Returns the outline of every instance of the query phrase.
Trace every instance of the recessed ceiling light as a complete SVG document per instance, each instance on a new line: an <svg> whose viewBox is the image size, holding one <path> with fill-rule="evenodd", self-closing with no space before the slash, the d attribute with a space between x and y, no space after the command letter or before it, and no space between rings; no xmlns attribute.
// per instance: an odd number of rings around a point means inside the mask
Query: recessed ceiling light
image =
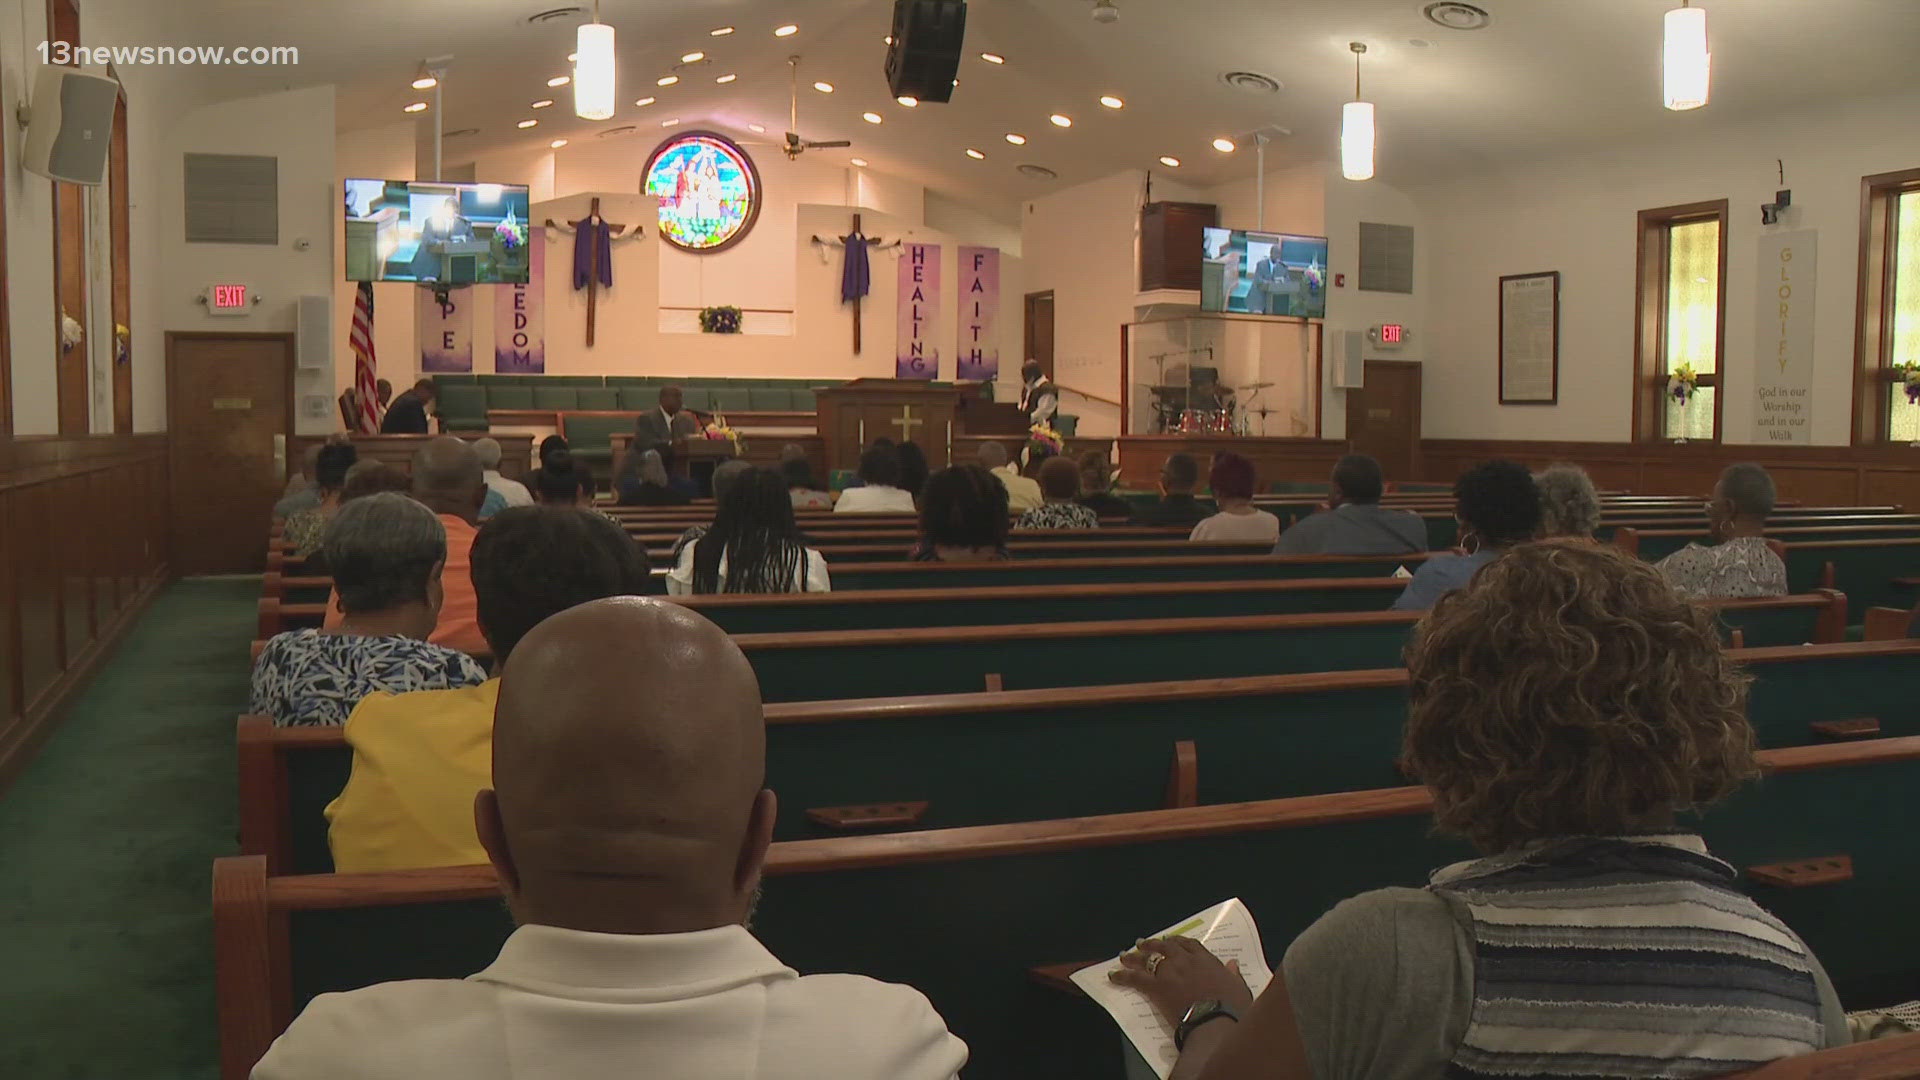
<svg viewBox="0 0 1920 1080"><path fill-rule="evenodd" d="M1212 146L1218 151L1224 153L1232 153L1236 148L1235 143L1230 139L1222 137L1212 140Z"/></svg>
<svg viewBox="0 0 1920 1080"><path fill-rule="evenodd" d="M894 39L890 34L884 38L884 42L889 48L894 44Z"/></svg>
<svg viewBox="0 0 1920 1080"><path fill-rule="evenodd" d="M1125 103L1121 98L1111 95L1104 95L1099 100L1100 104L1107 108L1117 110L1124 108Z"/></svg>
<svg viewBox="0 0 1920 1080"><path fill-rule="evenodd" d="M1005 141L1016 146L1025 144L1028 140L1024 135L1016 133L1009 133L1005 135Z"/></svg>
<svg viewBox="0 0 1920 1080"><path fill-rule="evenodd" d="M863 158L855 157L850 159L850 163L856 167L864 168L868 166L868 161Z"/></svg>
<svg viewBox="0 0 1920 1080"><path fill-rule="evenodd" d="M663 87L671 86L676 84L680 81L678 75L667 75L656 80L656 85Z"/></svg>
<svg viewBox="0 0 1920 1080"><path fill-rule="evenodd" d="M646 97L638 100L634 103L636 107L646 107L655 103L657 99L654 97Z"/></svg>
<svg viewBox="0 0 1920 1080"><path fill-rule="evenodd" d="M569 53L566 57L567 62L572 63L577 63L577 53Z"/></svg>
<svg viewBox="0 0 1920 1080"><path fill-rule="evenodd" d="M748 124L749 130L757 134L765 133L766 129L764 126L756 123Z"/></svg>
<svg viewBox="0 0 1920 1080"><path fill-rule="evenodd" d="M550 142L550 148L557 149L564 147L568 144L568 140L563 138L555 139Z"/></svg>
<svg viewBox="0 0 1920 1080"><path fill-rule="evenodd" d="M694 51L682 55L681 60L682 63L697 63L705 59L705 53L701 51Z"/></svg>
<svg viewBox="0 0 1920 1080"><path fill-rule="evenodd" d="M677 126L680 122L680 118L672 118L662 121L661 126L665 127Z"/></svg>
<svg viewBox="0 0 1920 1080"><path fill-rule="evenodd" d="M557 87L566 85L571 82L571 76L562 75L551 78L547 81L546 85L550 87Z"/></svg>
<svg viewBox="0 0 1920 1080"><path fill-rule="evenodd" d="M903 95L896 99L898 103L904 107L911 108L917 107L919 103L918 99L914 97Z"/></svg>
<svg viewBox="0 0 1920 1080"><path fill-rule="evenodd" d="M965 152L968 157L977 160L984 160L987 155L975 148L967 148Z"/></svg>
<svg viewBox="0 0 1920 1080"><path fill-rule="evenodd" d="M423 101L417 101L404 106L403 112L410 113L416 113L428 109L428 104Z"/></svg>
<svg viewBox="0 0 1920 1080"><path fill-rule="evenodd" d="M729 73L715 78L715 83L723 85L732 83L738 78L737 74Z"/></svg>
<svg viewBox="0 0 1920 1080"><path fill-rule="evenodd" d="M449 139L453 138L466 137L478 134L480 129L476 127L465 127L444 132L444 137Z"/></svg>
<svg viewBox="0 0 1920 1080"><path fill-rule="evenodd" d="M1172 168L1180 167L1181 163L1179 159L1171 156L1162 156L1158 159L1162 165Z"/></svg>
<svg viewBox="0 0 1920 1080"><path fill-rule="evenodd" d="M787 24L779 27L775 29L774 34L777 37L786 37L791 36L797 33L798 29L797 25Z"/></svg>
<svg viewBox="0 0 1920 1080"><path fill-rule="evenodd" d="M813 88L820 92L830 94L835 91L835 87L830 83L822 81L817 81L813 84Z"/></svg>
<svg viewBox="0 0 1920 1080"><path fill-rule="evenodd" d="M734 26L722 26L709 31L710 36L715 37L720 37L730 35L735 32Z"/></svg>
<svg viewBox="0 0 1920 1080"><path fill-rule="evenodd" d="M536 109L551 107L555 103L553 99L541 99L532 102L530 107Z"/></svg>
<svg viewBox="0 0 1920 1080"><path fill-rule="evenodd" d="M883 123L883 119L879 114L872 112L864 112L861 117L870 124L879 124Z"/></svg>
<svg viewBox="0 0 1920 1080"><path fill-rule="evenodd" d="M525 119L517 122L517 127L521 129L525 129L533 127L538 124L538 120L534 119Z"/></svg>
<svg viewBox="0 0 1920 1080"><path fill-rule="evenodd" d="M430 75L422 75L411 82L411 87L418 90L429 89L435 87L438 83L438 79Z"/></svg>
<svg viewBox="0 0 1920 1080"><path fill-rule="evenodd" d="M1066 128L1072 127L1072 119L1062 114L1052 114L1049 121L1057 127Z"/></svg>
<svg viewBox="0 0 1920 1080"><path fill-rule="evenodd" d="M983 52L979 54L982 60L992 64L1001 65L1006 63L1005 58L998 54L990 52Z"/></svg>

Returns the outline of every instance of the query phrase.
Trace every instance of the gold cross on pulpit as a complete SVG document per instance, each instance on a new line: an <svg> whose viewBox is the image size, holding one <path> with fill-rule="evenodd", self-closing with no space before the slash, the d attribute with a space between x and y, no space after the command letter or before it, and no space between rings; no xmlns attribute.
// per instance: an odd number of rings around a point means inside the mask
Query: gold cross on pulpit
<svg viewBox="0 0 1920 1080"><path fill-rule="evenodd" d="M890 421L891 425L901 428L901 441L910 441L913 437L913 429L925 423L924 419L916 418L913 414L913 409L911 405L902 406L902 412L901 416Z"/></svg>

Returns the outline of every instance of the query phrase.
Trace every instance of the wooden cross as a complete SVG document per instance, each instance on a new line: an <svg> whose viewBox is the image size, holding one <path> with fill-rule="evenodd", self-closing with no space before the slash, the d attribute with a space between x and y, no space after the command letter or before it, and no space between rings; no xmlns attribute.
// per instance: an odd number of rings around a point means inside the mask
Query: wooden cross
<svg viewBox="0 0 1920 1080"><path fill-rule="evenodd" d="M852 299L853 337L853 352L858 356L862 350L862 297L856 296ZM863 214L855 213L852 219L852 227L850 233L846 236L834 238L843 246L852 243L852 238L862 234ZM871 248L878 248L883 243L878 238L863 237L865 243ZM810 238L816 243L825 244L831 242L817 235ZM871 279L871 266L869 266L869 279Z"/></svg>
<svg viewBox="0 0 1920 1080"><path fill-rule="evenodd" d="M901 441L910 441L913 437L913 429L925 423L925 420L914 417L912 405L903 405L901 416L890 421L891 425L901 428Z"/></svg>
<svg viewBox="0 0 1920 1080"><path fill-rule="evenodd" d="M601 269L599 262L599 247L597 243L590 246L587 289L586 345L591 348L595 343L596 316L598 283ZM595 196L591 201L589 214L583 218L566 222L575 234L594 220L600 218L601 199ZM625 224L606 223L611 237L619 237L627 228ZM547 219L546 225L551 228L558 228L552 219Z"/></svg>

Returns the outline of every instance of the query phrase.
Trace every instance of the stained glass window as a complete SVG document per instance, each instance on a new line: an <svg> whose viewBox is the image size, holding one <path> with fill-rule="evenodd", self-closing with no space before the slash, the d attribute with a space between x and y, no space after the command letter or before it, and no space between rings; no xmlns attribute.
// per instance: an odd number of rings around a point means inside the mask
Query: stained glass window
<svg viewBox="0 0 1920 1080"><path fill-rule="evenodd" d="M757 171L743 149L723 136L705 132L688 132L662 143L649 161L643 177L642 193L659 196L659 227L661 237L678 248L696 252L716 252L745 237L759 213L761 190Z"/></svg>
<svg viewBox="0 0 1920 1080"><path fill-rule="evenodd" d="M1692 398L1684 406L1667 393L1663 434L1668 438L1714 439L1714 403L1717 390L1718 324L1720 281L1720 220L1714 218L1674 224L1668 228L1667 284L1661 373L1662 381L1684 364L1701 380Z"/></svg>

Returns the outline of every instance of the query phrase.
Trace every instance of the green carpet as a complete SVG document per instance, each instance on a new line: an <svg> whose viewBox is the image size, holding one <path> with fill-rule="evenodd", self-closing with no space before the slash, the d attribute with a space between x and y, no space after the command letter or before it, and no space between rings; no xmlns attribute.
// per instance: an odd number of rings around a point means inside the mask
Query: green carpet
<svg viewBox="0 0 1920 1080"><path fill-rule="evenodd" d="M0 800L0 1077L39 1080L214 1080L218 1072L209 894L210 860L236 850L234 718L246 708L249 642L254 634L259 578L186 579L165 589L101 669L44 748Z"/></svg>

